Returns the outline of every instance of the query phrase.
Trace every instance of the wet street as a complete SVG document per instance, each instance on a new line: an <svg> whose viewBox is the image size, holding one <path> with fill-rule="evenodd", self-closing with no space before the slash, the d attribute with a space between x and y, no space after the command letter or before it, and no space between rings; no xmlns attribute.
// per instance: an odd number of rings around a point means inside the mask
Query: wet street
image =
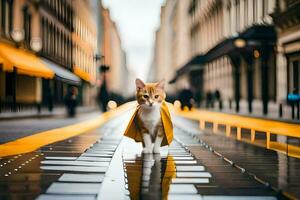
<svg viewBox="0 0 300 200"><path fill-rule="evenodd" d="M1 132L0 140L0 144L3 143L15 140L16 139L31 135L42 131L50 130L56 128L62 127L83 121L96 116L101 112L97 112L93 111L95 112L84 113L80 113L77 117L73 118L66 118L65 115L57 116L56 116L52 118L33 118L17 120L16 119L10 120L0 120L0 134Z"/></svg>
<svg viewBox="0 0 300 200"><path fill-rule="evenodd" d="M123 133L132 112L130 110L110 120L99 128L62 141L44 146L33 152L0 158L0 199L36 199L41 200L76 199L208 199L288 199L288 195L300 197L299 189L299 159L289 157L271 150L267 150L206 132L199 131L197 122L173 115L175 139L170 146L161 148L161 155L155 154L141 154L142 146L130 139L123 137Z"/></svg>

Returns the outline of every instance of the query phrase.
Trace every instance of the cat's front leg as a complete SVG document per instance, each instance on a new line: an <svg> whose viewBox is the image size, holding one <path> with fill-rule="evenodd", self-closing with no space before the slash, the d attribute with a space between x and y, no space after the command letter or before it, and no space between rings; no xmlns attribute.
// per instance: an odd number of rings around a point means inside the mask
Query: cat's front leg
<svg viewBox="0 0 300 200"><path fill-rule="evenodd" d="M153 148L153 153L158 154L160 154L160 148L163 138L163 131L162 127L159 127L157 130L157 134L155 140Z"/></svg>
<svg viewBox="0 0 300 200"><path fill-rule="evenodd" d="M149 133L145 133L144 135L143 133L143 139L145 147L144 148L142 152L146 154L151 153L152 153L152 142L151 137Z"/></svg>
<svg viewBox="0 0 300 200"><path fill-rule="evenodd" d="M157 136L154 143L153 149L153 153L158 154L160 154L160 148L163 138L164 137Z"/></svg>

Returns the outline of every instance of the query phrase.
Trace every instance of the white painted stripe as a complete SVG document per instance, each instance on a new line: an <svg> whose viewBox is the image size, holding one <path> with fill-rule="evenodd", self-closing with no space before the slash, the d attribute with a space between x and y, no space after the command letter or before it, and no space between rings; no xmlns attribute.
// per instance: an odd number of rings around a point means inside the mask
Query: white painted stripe
<svg viewBox="0 0 300 200"><path fill-rule="evenodd" d="M178 172L176 173L177 177L195 177L195 178L197 177L200 178L198 177L203 178L210 178L212 177L210 173L208 172Z"/></svg>
<svg viewBox="0 0 300 200"><path fill-rule="evenodd" d="M107 168L108 167L90 167L74 166L41 166L40 168L43 170L50 170L61 171L65 171L82 172L106 172Z"/></svg>
<svg viewBox="0 0 300 200"><path fill-rule="evenodd" d="M109 166L109 162L96 162L80 161L71 161L67 160L69 161L55 160L44 160L46 161L41 161L42 164L51 165L66 165L83 166L92 166L107 167Z"/></svg>
<svg viewBox="0 0 300 200"><path fill-rule="evenodd" d="M51 194L97 194L101 185L102 184L94 183L54 183L47 189L46 193Z"/></svg>
<svg viewBox="0 0 300 200"><path fill-rule="evenodd" d="M174 178L173 180L172 178L172 183L194 183L192 184L199 183L209 183L209 179L207 178Z"/></svg>

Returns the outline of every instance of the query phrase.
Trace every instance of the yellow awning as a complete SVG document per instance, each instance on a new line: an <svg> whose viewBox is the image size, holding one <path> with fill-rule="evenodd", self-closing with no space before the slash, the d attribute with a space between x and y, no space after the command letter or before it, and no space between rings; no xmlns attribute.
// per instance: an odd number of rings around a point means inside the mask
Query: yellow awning
<svg viewBox="0 0 300 200"><path fill-rule="evenodd" d="M0 43L0 56L1 58L2 56L4 68L3 66L4 71L13 71L14 66L17 70L17 73L20 74L25 74L25 75L41 77L46 78L53 78L54 76L54 72L48 68L45 64L43 64L37 56L31 53L21 49L16 48L10 45L2 43Z"/></svg>
<svg viewBox="0 0 300 200"><path fill-rule="evenodd" d="M92 78L90 74L84 71L79 67L78 66L74 66L73 69L74 74L75 74L84 80L91 83L92 84L94 83L94 79Z"/></svg>

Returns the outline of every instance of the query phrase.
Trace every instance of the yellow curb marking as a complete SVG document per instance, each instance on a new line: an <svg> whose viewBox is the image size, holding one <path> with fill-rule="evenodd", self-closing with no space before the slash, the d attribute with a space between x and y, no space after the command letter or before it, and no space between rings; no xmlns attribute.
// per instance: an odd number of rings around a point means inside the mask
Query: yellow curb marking
<svg viewBox="0 0 300 200"><path fill-rule="evenodd" d="M105 123L114 117L123 113L132 108L136 105L135 102L130 102L125 104L124 104L117 108L104 113L99 116L92 119L88 120L75 124L59 128L37 133L33 135L18 139L17 140L0 145L0 157L8 156L27 153L34 151L39 148L46 145L56 142L64 140L97 128Z"/></svg>

